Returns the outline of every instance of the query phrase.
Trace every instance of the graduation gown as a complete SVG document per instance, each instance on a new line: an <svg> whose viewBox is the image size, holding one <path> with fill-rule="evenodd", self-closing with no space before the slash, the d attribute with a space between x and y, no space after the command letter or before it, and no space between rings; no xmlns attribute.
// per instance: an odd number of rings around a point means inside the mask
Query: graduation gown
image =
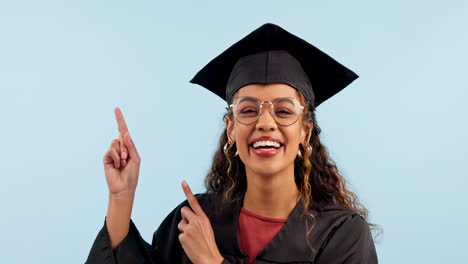
<svg viewBox="0 0 468 264"><path fill-rule="evenodd" d="M275 263L308 263L325 264L329 263L364 264L374 264L378 263L374 244L368 224L359 214L337 207L331 207L319 210L309 209L316 217L316 224L309 236L310 245L314 248L313 252L306 240L306 218L310 226L311 218L302 216L302 202L299 201L289 216L286 223L270 242L257 256L254 263L258 264ZM180 209L184 206L189 206L186 199L168 215L154 233L151 245L143 240L133 221L131 221L128 234L116 249L112 250L108 232L105 221L93 244L86 262L90 264L133 264L137 263L154 264L165 264L192 263L182 248L178 239L179 231L177 226L181 219ZM213 195L207 194L196 194L197 199L210 220L218 248L224 259L223 264L236 264L247 263L247 255L241 251L237 237L238 219L242 202L235 202L223 209L214 207Z"/></svg>

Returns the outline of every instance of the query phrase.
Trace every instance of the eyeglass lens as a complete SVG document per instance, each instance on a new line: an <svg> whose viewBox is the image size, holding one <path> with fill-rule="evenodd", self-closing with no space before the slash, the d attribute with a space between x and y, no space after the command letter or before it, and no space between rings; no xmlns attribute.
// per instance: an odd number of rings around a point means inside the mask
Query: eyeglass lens
<svg viewBox="0 0 468 264"><path fill-rule="evenodd" d="M257 121L263 110L271 111L271 113L278 124L285 125L290 125L297 121L301 113L301 105L296 99L287 97L274 99L271 106L269 102L260 102L257 98L251 97L240 97L233 105L233 109L234 117L241 123L246 124L250 124ZM271 109L264 109L269 107Z"/></svg>

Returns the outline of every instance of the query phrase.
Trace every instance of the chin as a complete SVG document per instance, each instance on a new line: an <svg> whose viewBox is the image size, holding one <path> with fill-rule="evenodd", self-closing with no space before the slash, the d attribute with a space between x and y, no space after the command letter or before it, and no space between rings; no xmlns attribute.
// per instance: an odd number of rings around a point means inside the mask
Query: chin
<svg viewBox="0 0 468 264"><path fill-rule="evenodd" d="M286 170L290 165L288 164L281 164L282 162L272 160L270 161L251 161L250 164L245 164L247 169L253 172L257 175L263 176L266 177L270 177L278 174Z"/></svg>
<svg viewBox="0 0 468 264"><path fill-rule="evenodd" d="M254 174L266 177L270 177L281 173L289 169L294 170L294 164L295 156L290 153L285 153L284 148L282 148L282 151L276 155L272 157L263 157L257 156L250 148L247 152L242 149L239 151L240 157L245 166L246 170L253 172Z"/></svg>

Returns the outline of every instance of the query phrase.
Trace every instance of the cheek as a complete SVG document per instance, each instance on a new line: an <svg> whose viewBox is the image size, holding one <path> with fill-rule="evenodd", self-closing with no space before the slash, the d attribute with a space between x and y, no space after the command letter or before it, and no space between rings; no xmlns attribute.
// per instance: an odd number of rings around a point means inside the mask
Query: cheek
<svg viewBox="0 0 468 264"><path fill-rule="evenodd" d="M298 151L301 140L302 135L301 134L301 130L298 128L294 128L296 129L291 129L285 130L283 134L285 137L285 143L286 141L285 148L285 155L289 157L290 156L296 156Z"/></svg>
<svg viewBox="0 0 468 264"><path fill-rule="evenodd" d="M248 149L248 143L251 131L252 130L247 127L240 128L238 127L233 130L233 135L236 142L236 145L238 149Z"/></svg>
<svg viewBox="0 0 468 264"><path fill-rule="evenodd" d="M302 132L299 128L295 127L296 128L286 129L282 132L284 136L288 146L297 147L299 144L301 140L302 135L301 131Z"/></svg>

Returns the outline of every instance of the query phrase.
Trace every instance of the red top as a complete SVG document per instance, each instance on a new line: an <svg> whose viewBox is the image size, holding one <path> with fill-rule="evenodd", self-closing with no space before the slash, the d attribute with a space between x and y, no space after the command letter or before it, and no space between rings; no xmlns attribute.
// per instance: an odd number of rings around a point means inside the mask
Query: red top
<svg viewBox="0 0 468 264"><path fill-rule="evenodd" d="M260 253L279 231L287 221L287 219L270 218L255 214L241 207L241 211L239 216L238 237L241 250L248 255L248 264L252 264L258 253Z"/></svg>

